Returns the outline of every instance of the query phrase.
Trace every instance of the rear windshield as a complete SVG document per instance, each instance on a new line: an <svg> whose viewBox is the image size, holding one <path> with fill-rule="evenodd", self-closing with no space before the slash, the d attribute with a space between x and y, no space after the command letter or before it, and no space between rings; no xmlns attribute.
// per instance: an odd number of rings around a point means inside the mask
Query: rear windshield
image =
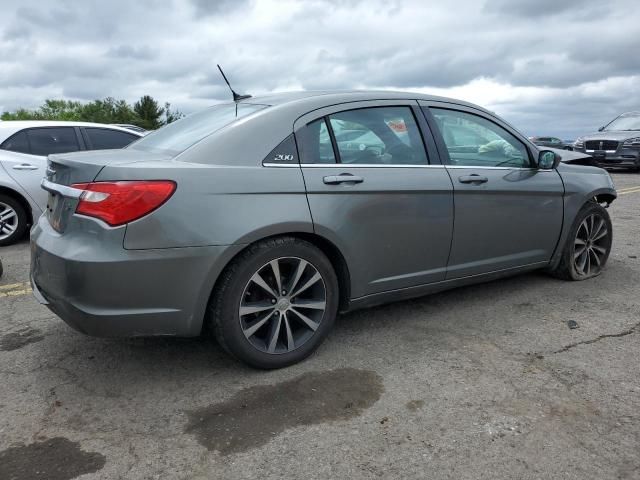
<svg viewBox="0 0 640 480"><path fill-rule="evenodd" d="M165 153L175 156L209 135L238 119L265 108L265 105L242 104L225 104L214 106L190 115L149 134L127 147L132 149Z"/></svg>

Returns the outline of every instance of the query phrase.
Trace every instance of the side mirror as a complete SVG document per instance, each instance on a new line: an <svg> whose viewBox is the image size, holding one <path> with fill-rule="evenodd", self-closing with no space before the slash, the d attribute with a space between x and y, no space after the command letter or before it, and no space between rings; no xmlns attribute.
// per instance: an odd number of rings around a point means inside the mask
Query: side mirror
<svg viewBox="0 0 640 480"><path fill-rule="evenodd" d="M560 162L561 157L554 152L548 150L544 150L539 152L537 164L539 169L546 170L550 170L556 168Z"/></svg>
<svg viewBox="0 0 640 480"><path fill-rule="evenodd" d="M603 131L605 127L603 126L602 126L597 130L600 132L602 132Z"/></svg>

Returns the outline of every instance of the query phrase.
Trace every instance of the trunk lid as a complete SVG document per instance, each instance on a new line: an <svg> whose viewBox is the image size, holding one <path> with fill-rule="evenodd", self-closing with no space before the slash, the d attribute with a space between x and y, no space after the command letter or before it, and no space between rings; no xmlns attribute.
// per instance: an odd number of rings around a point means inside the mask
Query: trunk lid
<svg viewBox="0 0 640 480"><path fill-rule="evenodd" d="M43 184L43 188L48 191L48 199L45 214L52 227L61 234L65 231L70 219L77 208L79 190L70 188L72 184L93 182L105 166L151 161L167 161L171 159L168 155L124 149L122 150L106 150L50 155Z"/></svg>
<svg viewBox="0 0 640 480"><path fill-rule="evenodd" d="M48 167L46 171L46 178L51 182L62 185L69 186L75 183L84 183L93 181L105 166L145 161L171 160L170 156L147 152L128 149L108 150L77 152L65 154L48 155Z"/></svg>

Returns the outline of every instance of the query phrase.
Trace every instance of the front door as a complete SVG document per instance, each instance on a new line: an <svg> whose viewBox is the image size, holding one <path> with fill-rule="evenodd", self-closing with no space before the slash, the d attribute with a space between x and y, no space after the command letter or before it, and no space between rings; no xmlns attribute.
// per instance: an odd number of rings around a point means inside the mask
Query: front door
<svg viewBox="0 0 640 480"><path fill-rule="evenodd" d="M522 140L496 119L483 113L441 106L429 108L427 115L441 136L438 140L443 147L446 166L454 186L455 219L453 240L447 271L447 279L457 278L548 262L556 247L561 231L563 216L563 200L564 188L558 172L554 170L540 170L534 167L533 154Z"/></svg>
<svg viewBox="0 0 640 480"><path fill-rule="evenodd" d="M303 117L296 124L296 136L301 153L301 164L315 231L334 243L344 255L350 270L352 298L444 280L453 227L453 198L451 182L443 166L430 164L424 145L434 145L416 103L404 102L366 102L352 103L326 108Z"/></svg>

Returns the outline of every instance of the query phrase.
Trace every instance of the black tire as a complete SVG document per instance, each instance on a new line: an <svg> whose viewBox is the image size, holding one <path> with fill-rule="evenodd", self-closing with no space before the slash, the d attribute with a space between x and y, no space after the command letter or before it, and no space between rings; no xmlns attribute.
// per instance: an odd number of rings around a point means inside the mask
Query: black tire
<svg viewBox="0 0 640 480"><path fill-rule="evenodd" d="M15 211L17 219L17 225L15 225L15 230L10 234L4 238L0 238L0 242L0 246L5 246L13 244L23 238L28 226L28 216L22 204L14 198L8 195L0 194L0 205L4 204ZM6 225L4 225L0 219L0 237L6 234ZM0 210L4 210L1 207Z"/></svg>
<svg viewBox="0 0 640 480"><path fill-rule="evenodd" d="M605 266L611 250L612 240L612 224L607 210L599 204L593 201L590 201L582 207L576 216L562 251L561 256L561 260L558 266L549 273L556 277L565 280L580 281L595 277L601 273ZM576 249L576 243L579 232L585 219L589 219L592 215L596 219L602 219L607 230L607 235L598 241L596 245L599 249L604 249L597 268L592 269L587 273L581 271L575 260L576 253L580 253ZM592 255L588 250L585 255L588 257L585 261L596 264L596 260L593 255L596 255L595 250ZM581 256L578 258L585 258Z"/></svg>
<svg viewBox="0 0 640 480"><path fill-rule="evenodd" d="M339 290L337 278L332 265L322 251L309 242L293 237L280 237L259 242L251 246L225 268L216 285L207 313L207 324L213 332L219 344L235 358L253 367L263 369L273 369L285 367L301 361L313 353L326 337L332 327L336 317L339 303ZM291 351L276 353L268 353L257 348L244 333L239 311L253 277L271 262L294 258L304 260L320 274L325 294L325 308L317 327L300 345Z"/></svg>

